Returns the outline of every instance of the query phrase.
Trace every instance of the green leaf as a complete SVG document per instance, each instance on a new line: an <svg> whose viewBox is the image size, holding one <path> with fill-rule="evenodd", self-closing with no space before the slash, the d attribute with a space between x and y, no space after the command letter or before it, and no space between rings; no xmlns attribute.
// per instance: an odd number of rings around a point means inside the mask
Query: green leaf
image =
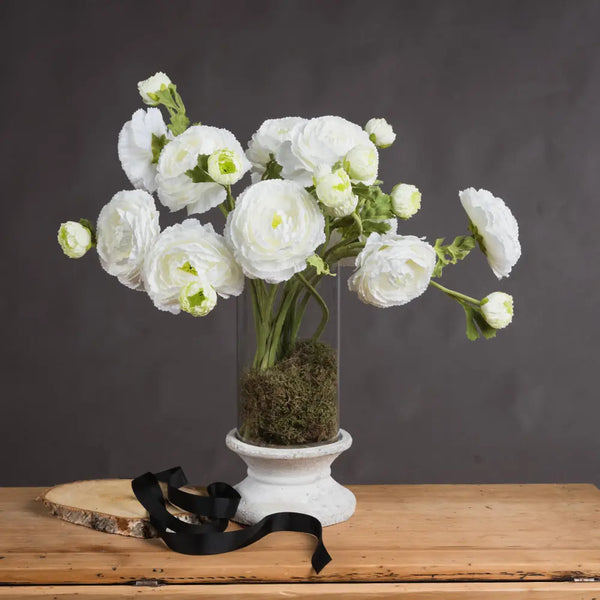
<svg viewBox="0 0 600 600"><path fill-rule="evenodd" d="M306 260L308 265L313 266L316 270L317 275L323 275L336 276L336 273L331 273L329 266L319 255L315 254L311 256Z"/></svg>
<svg viewBox="0 0 600 600"><path fill-rule="evenodd" d="M208 155L198 155L197 166L192 169L190 169L185 172L187 176L191 178L194 183L211 182L215 181L209 176L208 171Z"/></svg>
<svg viewBox="0 0 600 600"><path fill-rule="evenodd" d="M379 220L363 220L363 234L368 235L373 232L383 234L389 231L391 227L390 223L385 220L377 221Z"/></svg>
<svg viewBox="0 0 600 600"><path fill-rule="evenodd" d="M369 219L382 220L394 217L391 196L383 192L378 185L367 186L363 184L355 184L352 189L360 198L364 200L364 204L359 214L363 220Z"/></svg>
<svg viewBox="0 0 600 600"><path fill-rule="evenodd" d="M262 180L275 179L281 179L282 166L276 161L274 155L270 153L270 159L266 166L265 171L262 176Z"/></svg>
<svg viewBox="0 0 600 600"><path fill-rule="evenodd" d="M331 224L330 229L333 230L338 229L342 229L346 228L350 226L355 222L352 216L343 216L345 217L336 218Z"/></svg>
<svg viewBox="0 0 600 600"><path fill-rule="evenodd" d="M185 108L174 83L167 86L163 85L161 89L149 94L150 98L158 105L162 105L166 107L170 115L170 122L168 127L175 136L179 135L185 131L190 125L190 121L185 112Z"/></svg>
<svg viewBox="0 0 600 600"><path fill-rule="evenodd" d="M168 127L175 136L179 135L185 131L188 127L190 123L189 119L185 113L178 112L171 114L171 119Z"/></svg>
<svg viewBox="0 0 600 600"><path fill-rule="evenodd" d="M455 264L466 257L475 246L476 242L474 236L457 236L451 244L443 245L444 238L437 239L434 246L438 259L432 275L432 277L440 277L444 267L450 264Z"/></svg>
<svg viewBox="0 0 600 600"><path fill-rule="evenodd" d="M153 157L152 163L154 164L158 163L159 156L161 152L164 147L168 142L166 135L157 136L156 134L152 133L151 147L152 151Z"/></svg>
<svg viewBox="0 0 600 600"><path fill-rule="evenodd" d="M480 309L460 300L459 303L464 307L466 318L466 333L469 340L473 341L479 339L482 334L485 339L490 339L496 336L497 330L487 323Z"/></svg>
<svg viewBox="0 0 600 600"><path fill-rule="evenodd" d="M90 231L92 240L92 244L95 246L97 242L95 226L94 225L90 220L83 218L82 217L79 221L80 224L85 227Z"/></svg>
<svg viewBox="0 0 600 600"><path fill-rule="evenodd" d="M461 302L461 304L465 310L466 322L466 334L469 340L474 341L481 337L475 321L475 312L472 306Z"/></svg>
<svg viewBox="0 0 600 600"><path fill-rule="evenodd" d="M162 89L156 91L149 95L157 104L161 104L167 107L176 108L176 105L171 89L174 86L164 86L163 84Z"/></svg>
<svg viewBox="0 0 600 600"><path fill-rule="evenodd" d="M485 319L481 311L477 309L473 309L474 314L474 318L481 332L485 339L490 339L496 336L497 330L490 325Z"/></svg>

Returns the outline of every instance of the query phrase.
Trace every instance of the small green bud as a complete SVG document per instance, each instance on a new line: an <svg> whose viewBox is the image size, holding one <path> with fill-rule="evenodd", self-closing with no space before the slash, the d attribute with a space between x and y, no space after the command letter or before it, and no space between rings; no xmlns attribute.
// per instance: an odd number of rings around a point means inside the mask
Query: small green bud
<svg viewBox="0 0 600 600"><path fill-rule="evenodd" d="M237 182L243 175L243 171L242 162L239 156L233 151L226 149L222 149L214 152L208 157L208 174L215 182L224 185L231 185Z"/></svg>
<svg viewBox="0 0 600 600"><path fill-rule="evenodd" d="M482 313L487 323L496 329L501 329L506 327L512 322L514 311L514 302L512 296L503 292L493 292L484 298L480 304Z"/></svg>
<svg viewBox="0 0 600 600"><path fill-rule="evenodd" d="M419 190L416 186L408 184L400 183L393 188L391 192L392 205L394 213L399 217L403 219L408 219L415 215L419 210L421 206L421 194Z"/></svg>
<svg viewBox="0 0 600 600"><path fill-rule="evenodd" d="M343 167L353 181L371 182L376 178L378 170L378 154L376 148L370 144L364 144L353 147L346 155L343 162Z"/></svg>
<svg viewBox="0 0 600 600"><path fill-rule="evenodd" d="M72 221L62 223L58 231L57 239L65 255L71 258L80 258L85 255L88 250L92 247L93 243L92 233L90 229L79 223Z"/></svg>
<svg viewBox="0 0 600 600"><path fill-rule="evenodd" d="M157 72L157 73L145 80L138 82L138 90L145 104L155 106L159 103L159 98L157 92L165 90L171 85L171 81L167 75L162 72Z"/></svg>
<svg viewBox="0 0 600 600"><path fill-rule="evenodd" d="M383 118L371 118L365 126L365 131L369 134L369 138L378 148L386 148L393 144L396 138L396 136L391 125Z"/></svg>
<svg viewBox="0 0 600 600"><path fill-rule="evenodd" d="M180 305L182 310L196 317L205 316L213 310L217 303L217 295L215 290L210 284L204 284L198 280L186 284L181 290L179 297Z"/></svg>

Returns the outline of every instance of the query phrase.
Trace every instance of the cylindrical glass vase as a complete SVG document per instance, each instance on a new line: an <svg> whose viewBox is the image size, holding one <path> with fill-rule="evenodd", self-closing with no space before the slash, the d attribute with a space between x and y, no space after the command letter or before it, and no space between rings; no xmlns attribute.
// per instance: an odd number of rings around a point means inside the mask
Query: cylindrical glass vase
<svg viewBox="0 0 600 600"><path fill-rule="evenodd" d="M339 276L335 272L331 275L318 275L311 269L281 284L269 284L259 280L247 280L244 292L237 300L238 423L237 434L243 442L266 447L303 447L329 443L339 438Z"/></svg>

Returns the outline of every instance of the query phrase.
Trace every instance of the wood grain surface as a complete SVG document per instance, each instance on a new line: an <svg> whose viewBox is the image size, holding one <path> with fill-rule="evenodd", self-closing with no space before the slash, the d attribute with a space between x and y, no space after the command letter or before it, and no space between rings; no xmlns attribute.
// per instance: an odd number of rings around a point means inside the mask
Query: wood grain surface
<svg viewBox="0 0 600 600"><path fill-rule="evenodd" d="M214 585L209 584L167 585L156 588L127 586L102 586L98 585L80 586L46 586L0 587L0 599L29 600L40 598L51 598L57 600L78 600L82 598L93 600L105 600L145 598L164 600L194 600L200 597L218 600L331 600L336 597L345 600L386 600L396 598L403 600L597 600L600 596L600 583L439 583L435 584L415 583L401 584L381 583L315 584L244 584Z"/></svg>
<svg viewBox="0 0 600 600"><path fill-rule="evenodd" d="M312 572L309 559L315 542L309 535L278 532L247 548L223 555L205 556L182 556L167 549L161 540L141 540L97 532L56 519L35 498L44 491L38 488L0 488L0 584L93 584L126 583L142 579L153 579L171 584L194 583L383 582L554 581L600 577L600 491L592 485L425 485L417 486L353 486L358 502L357 512L351 521L325 529L325 542L334 560L318 576Z"/></svg>

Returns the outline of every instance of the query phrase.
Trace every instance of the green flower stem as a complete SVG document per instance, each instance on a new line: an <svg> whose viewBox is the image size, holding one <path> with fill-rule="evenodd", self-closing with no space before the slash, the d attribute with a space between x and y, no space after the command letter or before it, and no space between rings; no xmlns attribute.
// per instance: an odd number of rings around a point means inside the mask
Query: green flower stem
<svg viewBox="0 0 600 600"><path fill-rule="evenodd" d="M481 306L481 301L458 292L445 287L436 282L431 280L429 285L436 287L449 296L460 301L465 301L476 306Z"/></svg>
<svg viewBox="0 0 600 600"><path fill-rule="evenodd" d="M228 211L229 212L233 211L235 207L235 200L233 197L231 190L231 185L230 185L225 186L225 187L227 194L226 200L225 201L226 207Z"/></svg>
<svg viewBox="0 0 600 600"><path fill-rule="evenodd" d="M329 265L332 266L339 261L346 258L356 257L361 252L364 247L364 244L357 244L347 248L342 248L337 252L331 255L329 259Z"/></svg>
<svg viewBox="0 0 600 600"><path fill-rule="evenodd" d="M259 280L251 280L250 289L252 300L254 320L255 324L257 348L253 362L254 367L266 368L266 362L269 355L272 331L272 308L278 292L279 285L273 285L268 292L265 290L263 282Z"/></svg>
<svg viewBox="0 0 600 600"><path fill-rule="evenodd" d="M272 325L271 330L270 340L267 346L267 351L261 363L261 368L264 369L274 365L277 361L280 348L280 344L282 331L287 315L288 310L290 307L294 297L294 294L290 292L288 287L288 292L283 295L277 315Z"/></svg>
<svg viewBox="0 0 600 600"><path fill-rule="evenodd" d="M279 290L279 284L272 284L270 289L266 297L266 314L270 316L272 312L273 306Z"/></svg>
<svg viewBox="0 0 600 600"><path fill-rule="evenodd" d="M323 260L327 263L329 255L335 252L351 242L344 240L326 250L323 256Z"/></svg>
<svg viewBox="0 0 600 600"><path fill-rule="evenodd" d="M282 336L280 344L280 352L282 356L286 356L290 354L293 348L295 342L292 338L293 323L294 323L296 316L296 300L298 295L296 282L289 282L285 285L289 287L287 293L291 293L294 297L290 306L287 312L282 331Z"/></svg>
<svg viewBox="0 0 600 600"><path fill-rule="evenodd" d="M299 327L303 317L305 305L310 296L307 291L304 300L305 300L304 304L298 305L298 300L304 287L299 280L294 282L291 293L293 294L293 298L291 306L288 313L288 318L286 324L286 349L291 350L296 343Z"/></svg>
<svg viewBox="0 0 600 600"><path fill-rule="evenodd" d="M180 94L177 92L175 84L172 87L172 94L176 107L180 113L185 115L186 114L186 110Z"/></svg>
<svg viewBox="0 0 600 600"><path fill-rule="evenodd" d="M307 305L309 298L310 300L311 294L307 291L306 291L298 307L294 321L292 325L292 339L295 344L295 340L296 341L302 321ZM297 297L298 299L302 290L298 290Z"/></svg>
<svg viewBox="0 0 600 600"><path fill-rule="evenodd" d="M310 293L315 299L321 307L322 313L322 317L318 327L312 337L312 340L319 340L326 326L329 319L329 310L325 301L312 285L311 285L301 273L298 273L297 276Z"/></svg>
<svg viewBox="0 0 600 600"><path fill-rule="evenodd" d="M363 226L362 221L360 217L357 212L358 211L354 211L351 215L353 219L357 225L359 229L359 236L362 235L363 231Z"/></svg>
<svg viewBox="0 0 600 600"><path fill-rule="evenodd" d="M250 290L252 301L253 314L255 326L256 338L256 350L253 362L253 367L258 367L266 351L266 343L268 332L268 325L265 325L262 315L261 309L261 305L259 297L260 295L256 281L252 280L250 286Z"/></svg>
<svg viewBox="0 0 600 600"><path fill-rule="evenodd" d="M331 248L332 252L324 254L323 259L328 258L329 260L328 264L332 266L340 260L344 258L357 256L364 247L363 242L351 241L346 241ZM305 311L310 297L314 297L308 288L300 301L299 305L296 308L295 304L301 293L302 288L299 288L296 293L297 297L294 304L294 318L292 322L291 341L292 346L296 341ZM314 275L308 283L312 289L316 291L316 287L323 276L321 275Z"/></svg>
<svg viewBox="0 0 600 600"><path fill-rule="evenodd" d="M364 247L363 243L356 240L344 240L328 249L322 257L324 261L329 263L328 258L331 254L335 254L342 249L351 249L355 247L360 247L361 249Z"/></svg>

